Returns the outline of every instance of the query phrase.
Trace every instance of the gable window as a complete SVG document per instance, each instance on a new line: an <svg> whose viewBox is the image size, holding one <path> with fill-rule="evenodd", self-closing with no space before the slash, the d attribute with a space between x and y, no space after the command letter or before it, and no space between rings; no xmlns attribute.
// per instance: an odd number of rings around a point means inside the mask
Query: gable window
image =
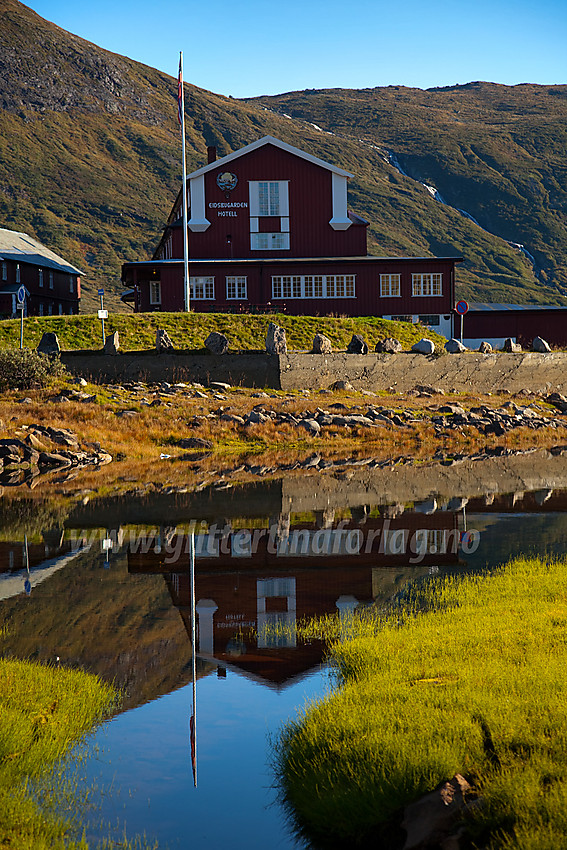
<svg viewBox="0 0 567 850"><path fill-rule="evenodd" d="M251 181L249 185L250 207L250 213L251 217L261 217L266 216L287 217L289 213L288 181Z"/></svg>
<svg viewBox="0 0 567 850"><path fill-rule="evenodd" d="M21 281L20 265L18 263L16 266L16 283L20 283Z"/></svg>
<svg viewBox="0 0 567 850"><path fill-rule="evenodd" d="M52 289L54 288L54 284L53 273L51 270L49 273L49 288Z"/></svg>
<svg viewBox="0 0 567 850"><path fill-rule="evenodd" d="M290 248L290 238L289 233L275 232L270 233L251 233L251 250L285 250Z"/></svg>
<svg viewBox="0 0 567 850"><path fill-rule="evenodd" d="M380 274L380 297L401 297L400 274Z"/></svg>
<svg viewBox="0 0 567 850"><path fill-rule="evenodd" d="M43 273L43 269L39 268L38 271L38 283L40 288L43 288L44 282Z"/></svg>
<svg viewBox="0 0 567 850"><path fill-rule="evenodd" d="M5 281L7 280L7 264L6 262L2 262L2 280Z"/></svg>
<svg viewBox="0 0 567 850"><path fill-rule="evenodd" d="M161 281L150 281L149 290L149 295L150 305L161 305Z"/></svg>
<svg viewBox="0 0 567 850"><path fill-rule="evenodd" d="M194 300L210 300L214 299L214 277L190 277L190 298Z"/></svg>
<svg viewBox="0 0 567 850"><path fill-rule="evenodd" d="M247 299L247 280L246 276L226 276L226 294L227 300L235 299L239 299L243 300Z"/></svg>
<svg viewBox="0 0 567 850"><path fill-rule="evenodd" d="M412 274L412 296L417 297L438 296L442 295L442 275L438 273L424 273L420 274Z"/></svg>

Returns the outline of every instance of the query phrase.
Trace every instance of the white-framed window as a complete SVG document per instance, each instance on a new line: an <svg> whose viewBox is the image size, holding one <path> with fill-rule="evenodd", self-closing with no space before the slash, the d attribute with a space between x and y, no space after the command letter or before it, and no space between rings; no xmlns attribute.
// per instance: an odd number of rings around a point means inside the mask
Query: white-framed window
<svg viewBox="0 0 567 850"><path fill-rule="evenodd" d="M420 323L426 326L431 327L440 326L440 316L437 314L427 314L425 315L419 315L418 318Z"/></svg>
<svg viewBox="0 0 567 850"><path fill-rule="evenodd" d="M51 271L50 270L48 275L49 283L49 288L52 289L54 288L54 283L53 272Z"/></svg>
<svg viewBox="0 0 567 850"><path fill-rule="evenodd" d="M401 278L400 274L380 274L380 297L401 297L401 284L400 282Z"/></svg>
<svg viewBox="0 0 567 850"><path fill-rule="evenodd" d="M161 281L150 281L149 288L149 295L150 305L161 305Z"/></svg>
<svg viewBox="0 0 567 850"><path fill-rule="evenodd" d="M2 276L2 280L5 281L7 280L7 263L3 260L1 270Z"/></svg>
<svg viewBox="0 0 567 850"><path fill-rule="evenodd" d="M214 300L214 277L190 277L190 298L196 300Z"/></svg>
<svg viewBox="0 0 567 850"><path fill-rule="evenodd" d="M296 276L272 276L272 298L277 299L324 298L355 298L355 275L312 275L304 276L298 275Z"/></svg>
<svg viewBox="0 0 567 850"><path fill-rule="evenodd" d="M289 250L290 246L290 236L289 232L272 232L270 233L251 233L251 250Z"/></svg>
<svg viewBox="0 0 567 850"><path fill-rule="evenodd" d="M38 284L40 288L43 288L44 283L43 270L44 269L39 268L38 271Z"/></svg>
<svg viewBox="0 0 567 850"><path fill-rule="evenodd" d="M250 217L274 216L279 217L285 217L289 216L289 202L288 181L251 181L249 184L250 207Z"/></svg>
<svg viewBox="0 0 567 850"><path fill-rule="evenodd" d="M69 275L69 285L70 293L74 293L74 279L73 275Z"/></svg>
<svg viewBox="0 0 567 850"><path fill-rule="evenodd" d="M438 273L419 273L417 274L412 274L412 295L415 297L442 296L442 274Z"/></svg>
<svg viewBox="0 0 567 850"><path fill-rule="evenodd" d="M247 276L226 276L226 294L227 300L237 299L242 300L247 300Z"/></svg>
<svg viewBox="0 0 567 850"><path fill-rule="evenodd" d="M413 321L413 317L414 316L405 314L403 315L392 315L390 318L391 321L409 322L412 323Z"/></svg>
<svg viewBox="0 0 567 850"><path fill-rule="evenodd" d="M16 283L20 283L21 281L21 277L20 266L18 263L16 266Z"/></svg>

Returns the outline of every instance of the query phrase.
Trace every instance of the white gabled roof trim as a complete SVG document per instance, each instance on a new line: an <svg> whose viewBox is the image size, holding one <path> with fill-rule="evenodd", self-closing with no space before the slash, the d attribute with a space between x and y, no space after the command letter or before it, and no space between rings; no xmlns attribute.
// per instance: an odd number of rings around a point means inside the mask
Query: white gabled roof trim
<svg viewBox="0 0 567 850"><path fill-rule="evenodd" d="M258 140L199 169L187 175L187 179L191 180L235 160L268 144L271 144L280 149L341 176L349 178L353 176L353 174L335 166L282 141L274 137L267 135Z"/></svg>

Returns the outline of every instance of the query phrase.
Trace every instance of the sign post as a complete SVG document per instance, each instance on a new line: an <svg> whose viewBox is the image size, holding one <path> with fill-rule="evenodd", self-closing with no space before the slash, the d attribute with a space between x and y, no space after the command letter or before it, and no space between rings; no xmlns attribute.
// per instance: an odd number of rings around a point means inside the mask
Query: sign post
<svg viewBox="0 0 567 850"><path fill-rule="evenodd" d="M463 316L468 312L469 308L469 303L461 299L455 306L455 310L460 317L460 339L461 345L463 342Z"/></svg>
<svg viewBox="0 0 567 850"><path fill-rule="evenodd" d="M98 289L98 294L100 298L100 308L98 311L98 317L101 321L102 331L102 336L103 348L105 344L105 319L108 318L108 311L104 309L104 289Z"/></svg>
<svg viewBox="0 0 567 850"><path fill-rule="evenodd" d="M26 291L23 285L18 288L17 294L17 308L20 312L20 350L24 349L23 348L24 324L25 303L26 295Z"/></svg>

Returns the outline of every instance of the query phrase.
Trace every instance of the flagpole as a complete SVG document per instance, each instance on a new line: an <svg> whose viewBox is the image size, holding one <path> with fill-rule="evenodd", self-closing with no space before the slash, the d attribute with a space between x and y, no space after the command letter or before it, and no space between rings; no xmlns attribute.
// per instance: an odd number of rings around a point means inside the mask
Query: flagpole
<svg viewBox="0 0 567 850"><path fill-rule="evenodd" d="M186 146L185 133L183 71L183 53L180 52L179 74L178 85L178 98L179 120L181 125L182 143L182 194L183 228L184 268L184 310L189 313L190 307L189 267L188 262L188 233L187 214L186 159Z"/></svg>

